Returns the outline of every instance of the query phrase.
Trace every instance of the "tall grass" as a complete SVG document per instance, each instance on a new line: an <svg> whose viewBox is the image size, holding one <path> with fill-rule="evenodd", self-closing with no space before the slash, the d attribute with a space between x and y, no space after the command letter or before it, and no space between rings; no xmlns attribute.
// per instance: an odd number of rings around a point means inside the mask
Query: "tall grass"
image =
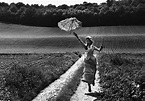
<svg viewBox="0 0 145 101"><path fill-rule="evenodd" d="M55 80L58 79L61 74L62 74L71 67L78 58L78 56L73 53L52 53L50 54L6 54L0 55L0 72L1 76L0 83L0 100L3 101L9 101L7 100L16 101L31 101L38 93Z"/></svg>
<svg viewBox="0 0 145 101"><path fill-rule="evenodd" d="M47 50L51 52L56 51L84 51L83 47L81 45L77 40L76 38L72 36L73 37L60 37L42 38L22 38L24 39L18 38L14 39L4 38L0 40L0 51L2 51L6 52L3 50L10 49L6 51L12 51L12 52L17 50L20 51L20 50L24 51L24 49L25 49L31 52L32 50L37 52L42 52L42 50L46 51ZM122 50L126 52L130 52L134 51L139 52L143 50L145 50L145 37L143 36L105 36L101 37L95 36L97 37L93 37L94 43L97 47L101 47L99 46L101 45L103 40L101 39L104 39L104 46L106 51L110 51L109 52L113 50L115 52L122 52ZM80 38L84 39L82 40L85 41L84 36Z"/></svg>
<svg viewBox="0 0 145 101"><path fill-rule="evenodd" d="M104 90L100 93L97 93L96 96L103 101L143 101L145 97L145 70L144 72L145 64L145 54L135 54L137 55L131 54L103 54L100 59L99 63L100 63L99 69L100 77L100 82L103 89Z"/></svg>

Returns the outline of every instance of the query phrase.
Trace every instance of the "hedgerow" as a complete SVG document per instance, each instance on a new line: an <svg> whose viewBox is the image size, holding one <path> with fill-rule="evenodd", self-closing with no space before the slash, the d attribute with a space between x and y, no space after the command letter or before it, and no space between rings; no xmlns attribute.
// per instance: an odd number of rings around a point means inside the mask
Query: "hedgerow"
<svg viewBox="0 0 145 101"><path fill-rule="evenodd" d="M125 54L121 54L117 53L119 54L103 54L100 59L99 62L100 63L99 65L100 83L103 90L101 91L103 92L96 93L97 98L102 100L103 101L143 101L145 98L145 71L142 69L145 68L145 63L144 58L145 60L145 55L137 54L135 55L131 54L129 55Z"/></svg>
<svg viewBox="0 0 145 101"><path fill-rule="evenodd" d="M62 74L72 66L78 58L74 53L53 53L49 54L1 54L0 57L0 82L0 100L3 101L9 101L7 100L14 101L18 100L21 101L30 101L40 93L41 91L42 90L55 80L58 79L61 74Z"/></svg>

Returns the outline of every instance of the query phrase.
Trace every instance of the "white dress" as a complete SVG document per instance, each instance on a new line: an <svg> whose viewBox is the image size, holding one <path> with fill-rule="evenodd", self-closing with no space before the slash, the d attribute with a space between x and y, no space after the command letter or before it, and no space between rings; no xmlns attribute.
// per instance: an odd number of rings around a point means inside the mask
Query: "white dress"
<svg viewBox="0 0 145 101"><path fill-rule="evenodd" d="M96 59L94 55L93 56L94 50L95 49L93 45L89 47L85 53L86 56L84 60L84 64L83 77L82 81L86 82L90 84L93 84L94 85L95 76L96 72Z"/></svg>

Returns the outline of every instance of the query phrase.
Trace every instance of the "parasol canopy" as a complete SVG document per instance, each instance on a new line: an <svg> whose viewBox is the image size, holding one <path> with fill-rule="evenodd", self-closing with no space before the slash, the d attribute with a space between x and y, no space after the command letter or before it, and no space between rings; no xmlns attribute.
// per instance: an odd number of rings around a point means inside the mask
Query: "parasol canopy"
<svg viewBox="0 0 145 101"><path fill-rule="evenodd" d="M68 32L73 31L81 27L82 23L81 21L77 20L77 18L73 17L69 18L68 18L59 22L58 23L58 27L63 30Z"/></svg>

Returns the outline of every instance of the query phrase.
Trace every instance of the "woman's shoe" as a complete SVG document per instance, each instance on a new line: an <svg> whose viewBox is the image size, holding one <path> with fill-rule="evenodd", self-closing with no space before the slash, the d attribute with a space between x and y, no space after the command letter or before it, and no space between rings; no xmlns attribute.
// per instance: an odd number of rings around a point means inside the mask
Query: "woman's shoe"
<svg viewBox="0 0 145 101"><path fill-rule="evenodd" d="M87 83L87 81L86 80L82 80L82 81Z"/></svg>
<svg viewBox="0 0 145 101"><path fill-rule="evenodd" d="M92 85L95 86L95 81L93 81Z"/></svg>
<svg viewBox="0 0 145 101"><path fill-rule="evenodd" d="M91 89L88 89L89 92L91 92Z"/></svg>

